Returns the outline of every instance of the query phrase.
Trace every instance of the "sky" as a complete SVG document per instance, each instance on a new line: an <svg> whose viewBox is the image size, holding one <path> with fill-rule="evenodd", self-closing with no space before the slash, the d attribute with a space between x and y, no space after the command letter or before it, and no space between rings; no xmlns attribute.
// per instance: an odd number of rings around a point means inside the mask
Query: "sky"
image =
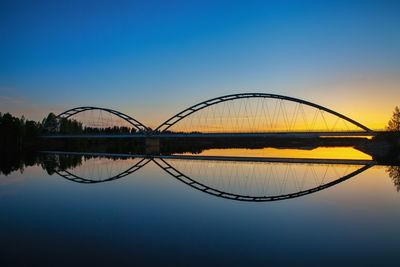
<svg viewBox="0 0 400 267"><path fill-rule="evenodd" d="M0 112L8 112L39 121L50 112L59 113L67 109L84 105L112 108L130 115L147 125L153 127L186 107L211 98L232 93L251 92L274 93L300 98L322 105L344 114L374 129L384 128L395 106L400 104L400 1L285 1L47 1L35 1L1 0L0 8Z"/></svg>

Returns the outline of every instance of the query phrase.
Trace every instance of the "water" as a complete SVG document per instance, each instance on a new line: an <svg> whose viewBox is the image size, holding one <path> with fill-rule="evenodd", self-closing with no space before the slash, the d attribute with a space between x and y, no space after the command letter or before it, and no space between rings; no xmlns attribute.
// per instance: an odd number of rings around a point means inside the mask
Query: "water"
<svg viewBox="0 0 400 267"><path fill-rule="evenodd" d="M195 155L210 156L230 156L253 157L273 157L296 158L304 158L343 159L360 159L370 160L373 158L371 156L351 147L328 147L306 148L300 149L296 148L278 149L279 148L265 147L267 148L253 149L236 148L230 149L209 149L205 150ZM184 155L191 154L189 153L181 153Z"/></svg>
<svg viewBox="0 0 400 267"><path fill-rule="evenodd" d="M0 176L0 206L1 266L19 265L54 266L94 265L185 266L229 266L274 265L319 266L323 265L380 266L397 266L400 217L400 194L395 186L400 171L396 167L391 167L391 176L387 166L370 166L346 164L313 164L261 162L230 162L207 160L152 159L41 155L32 166ZM250 196L287 196L284 200L248 198ZM242 196L246 198L232 199L236 196ZM295 192L306 192L296 196Z"/></svg>

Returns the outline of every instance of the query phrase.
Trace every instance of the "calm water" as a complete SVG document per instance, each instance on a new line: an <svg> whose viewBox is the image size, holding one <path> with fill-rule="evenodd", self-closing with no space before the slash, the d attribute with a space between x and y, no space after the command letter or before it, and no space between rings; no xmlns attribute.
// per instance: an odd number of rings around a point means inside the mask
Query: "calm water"
<svg viewBox="0 0 400 267"><path fill-rule="evenodd" d="M273 157L296 158L304 158L343 159L362 159L371 160L372 158L371 156L351 147L321 147L306 149L308 148L300 149L282 149L267 147L268 148L256 149L211 149L205 150L196 155L213 156L222 156L220 155L229 156L254 157ZM182 153L185 154L191 154L189 153Z"/></svg>
<svg viewBox="0 0 400 267"><path fill-rule="evenodd" d="M268 162L230 162L206 160L115 158L47 155L40 157L34 165L5 175L0 173L0 208L1 266L24 265L45 266L107 265L150 266L247 266L251 265L376 266L398 266L398 250L400 242L400 195L395 184L399 181L399 169L395 167L329 164L272 163ZM283 195L283 200L260 202L256 200L270 200Z"/></svg>

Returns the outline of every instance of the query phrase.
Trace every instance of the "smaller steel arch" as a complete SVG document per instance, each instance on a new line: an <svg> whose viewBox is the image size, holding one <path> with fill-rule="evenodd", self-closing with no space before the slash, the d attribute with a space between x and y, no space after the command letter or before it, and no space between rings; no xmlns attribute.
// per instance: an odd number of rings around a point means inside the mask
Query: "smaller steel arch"
<svg viewBox="0 0 400 267"><path fill-rule="evenodd" d="M78 107L70 109L61 113L56 116L56 119L61 119L65 118L66 119L72 116L85 111L92 110L98 110L105 111L112 114L117 116L122 119L123 119L133 126L133 127L139 131L145 131L145 132L149 131L148 127L147 127L143 124L130 116L115 110L105 108L90 106L84 106L82 107ZM55 129L56 125L49 125L50 130L51 129Z"/></svg>
<svg viewBox="0 0 400 267"><path fill-rule="evenodd" d="M317 187L312 188L310 189L292 193L280 195L266 196L253 196L243 195L232 193L222 191L211 187L196 181L192 178L184 174L175 168L163 159L159 158L158 160L152 159L156 164L166 172L178 180L186 184L195 189L214 196L226 199L239 201L250 202L265 202L282 200L295 198L314 193L328 188L343 182L365 171L375 165L365 165L351 173L344 176L338 179Z"/></svg>
<svg viewBox="0 0 400 267"><path fill-rule="evenodd" d="M237 99L252 98L269 98L285 100L307 105L327 112L345 120L367 132L373 132L373 130L354 120L344 115L332 110L317 104L311 102L296 98L281 95L265 93L242 93L236 94L227 95L210 99L194 105L178 113L167 120L157 127L153 132L164 132L181 120L187 117L196 112L205 108L219 103L233 100Z"/></svg>
<svg viewBox="0 0 400 267"><path fill-rule="evenodd" d="M61 169L59 170L55 170L55 174L56 173L60 176L66 179L74 182L86 184L90 184L106 182L116 180L122 178L131 174L137 171L151 161L151 159L146 158L142 158L142 159L128 169L114 176L107 178L103 180L93 180L81 177L74 174L66 170Z"/></svg>

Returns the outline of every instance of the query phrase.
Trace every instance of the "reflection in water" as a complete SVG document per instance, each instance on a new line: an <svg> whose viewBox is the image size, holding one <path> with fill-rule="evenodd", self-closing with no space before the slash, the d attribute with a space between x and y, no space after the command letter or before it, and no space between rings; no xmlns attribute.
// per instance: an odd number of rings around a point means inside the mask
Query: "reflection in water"
<svg viewBox="0 0 400 267"><path fill-rule="evenodd" d="M285 163L269 162L236 162L185 160L174 160L154 159L155 163L175 178L196 189L215 196L233 200L258 202L265 201L273 201L293 198L313 193L327 188L344 181L370 168L373 165L359 166L343 165L313 164Z"/></svg>
<svg viewBox="0 0 400 267"><path fill-rule="evenodd" d="M34 153L31 153L27 152L25 153L0 153L0 175L8 175L15 171L18 171L23 172L25 167L31 166L38 165L40 164L40 160L38 156Z"/></svg>
<svg viewBox="0 0 400 267"><path fill-rule="evenodd" d="M117 156L113 155L83 154L42 154L37 157L29 157L27 161L21 160L15 160L15 166L4 166L2 161L1 171L5 174L9 174L13 170L22 170L27 166L39 165L50 175L57 174L64 178L74 182L90 184L116 180L132 174L150 162L157 165L170 175L191 187L211 195L234 200L251 201L268 201L285 199L297 197L323 190L346 180L364 171L374 165L373 161L351 161L360 163L343 164L340 160L329 163L311 160L307 162L296 161L283 159L278 162L272 161L259 162L254 158L247 161L204 159L200 160L189 157L183 158L179 156L172 158L167 156L163 158L135 157L124 155ZM397 190L400 191L400 166L388 166L387 171Z"/></svg>
<svg viewBox="0 0 400 267"><path fill-rule="evenodd" d="M370 168L373 165L325 164L316 163L282 162L234 161L230 160L202 160L190 158L173 159L169 158L127 158L123 160L110 157L101 157L70 155L66 154L62 155L46 155L46 162L51 164L45 167L49 173L55 173L71 181L82 183L99 183L118 179L133 173L152 161L173 177L193 188L208 194L227 199L245 201L272 201L292 198L302 196L322 190L344 181Z"/></svg>
<svg viewBox="0 0 400 267"><path fill-rule="evenodd" d="M268 147L267 148L251 149L238 148L230 149L211 149L205 150L196 155L212 156L216 155L221 156L230 156L263 157L275 157L298 158L313 158L336 159L354 159L371 160L372 158L371 156L351 147L337 147L333 148L329 147L313 147L309 148L305 147L301 149L292 149L288 148L284 149Z"/></svg>
<svg viewBox="0 0 400 267"><path fill-rule="evenodd" d="M114 180L119 179L135 172L147 164L151 160L144 158L135 158L122 161L123 160L116 160L104 158L96 159L97 158L92 158L85 161L84 165L82 165L75 167L70 171L61 168L54 171L59 175L67 179L75 182L84 183L97 183L110 181Z"/></svg>
<svg viewBox="0 0 400 267"><path fill-rule="evenodd" d="M80 262L85 265L146 265L156 251L165 251L158 262L147 264L151 266L172 262L176 265L191 266L194 259L207 259L197 266L209 266L211 261L218 266L232 265L265 265L265 259L277 255L270 265L290 266L299 264L299 259L311 259L302 265L307 266L316 262L315 255L324 255L325 250L336 251L332 267L350 259L350 252L356 259L349 265L357 265L359 259L377 266L387 266L396 259L398 236L396 228L400 221L400 213L398 207L398 193L393 189L391 180L385 176L384 167L372 168L353 178L369 166L359 165L300 163L240 161L178 159L169 157L149 159L148 163L136 172L121 178L123 173L139 163L144 158L78 155L44 154L35 159L36 167L27 168L24 174L16 173L7 177L0 176L0 206L2 213L0 220L2 242L2 261L20 259L41 266L44 254L51 265L59 265L60 257L67 267ZM262 196L270 196L269 201L292 197L299 198L271 203L238 202L232 200L262 201ZM80 179L65 180L55 172L62 174L62 168ZM111 177L121 177L108 183L97 183ZM230 255L238 255L244 259L236 264L237 258L232 259ZM54 175L49 177L42 167ZM176 264L175 258L185 260ZM72 246L77 253L70 254ZM13 266L18 264L4 264L1 266ZM164 170L160 169L156 163L162 165ZM367 259L362 255L373 255ZM21 253L30 257L20 257Z"/></svg>
<svg viewBox="0 0 400 267"><path fill-rule="evenodd" d="M398 193L400 190L400 166L389 166L386 170L393 182L395 187Z"/></svg>

